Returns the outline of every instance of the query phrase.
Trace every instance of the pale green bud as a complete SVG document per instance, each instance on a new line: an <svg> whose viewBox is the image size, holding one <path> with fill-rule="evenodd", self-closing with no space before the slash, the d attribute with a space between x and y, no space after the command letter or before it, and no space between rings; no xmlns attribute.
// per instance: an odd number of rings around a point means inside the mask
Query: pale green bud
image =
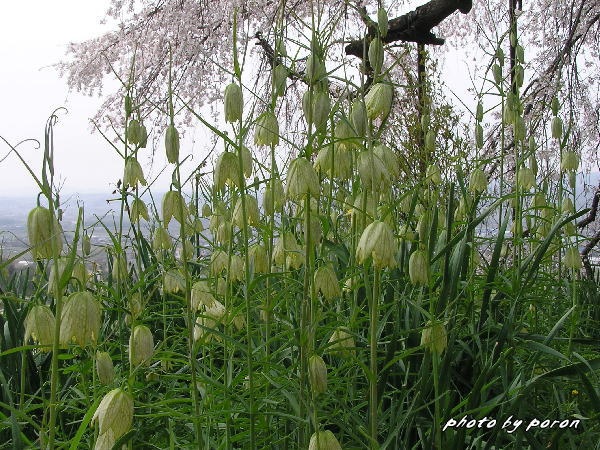
<svg viewBox="0 0 600 450"><path fill-rule="evenodd" d="M277 145L279 142L279 127L277 119L273 113L269 111L266 111L257 118L254 138L254 143L259 146L264 146Z"/></svg>
<svg viewBox="0 0 600 450"><path fill-rule="evenodd" d="M579 156L575 152L571 151L566 151L562 153L561 160L561 167L560 165L562 171L576 171L579 166Z"/></svg>
<svg viewBox="0 0 600 450"><path fill-rule="evenodd" d="M133 330L130 336L129 345L129 362L134 367L141 365L148 366L154 353L154 345L152 333L148 327L144 325L137 325Z"/></svg>
<svg viewBox="0 0 600 450"><path fill-rule="evenodd" d="M379 117L383 119L389 115L392 105L394 92L392 85L381 82L371 86L371 87L365 97L365 102L368 118L373 120Z"/></svg>
<svg viewBox="0 0 600 450"><path fill-rule="evenodd" d="M369 257L373 257L373 265L377 268L392 268L396 267L397 242L388 224L380 221L374 221L365 228L358 243L356 253L357 262L362 265Z"/></svg>
<svg viewBox="0 0 600 450"><path fill-rule="evenodd" d="M426 347L430 351L439 355L447 348L447 333L443 322L437 321L433 323L429 321L424 329L423 329L421 337L421 345Z"/></svg>
<svg viewBox="0 0 600 450"><path fill-rule="evenodd" d="M122 436L130 430L132 424L134 408L132 395L118 388L107 393L102 399L91 420L91 425L98 423L99 427L99 436L95 448L97 449L112 448L114 443Z"/></svg>
<svg viewBox="0 0 600 450"><path fill-rule="evenodd" d="M320 190L320 188L318 176L310 162L305 157L299 157L292 161L288 170L285 192L286 196L291 199L300 199L308 195L318 198Z"/></svg>
<svg viewBox="0 0 600 450"><path fill-rule="evenodd" d="M388 32L389 28L389 24L388 15L385 9L383 8L379 8L377 17L378 19L378 26L380 34L382 38L385 38Z"/></svg>
<svg viewBox="0 0 600 450"><path fill-rule="evenodd" d="M88 291L74 293L69 296L62 310L60 332L59 340L61 345L66 345L74 343L82 347L89 345L95 345L99 336L101 321L101 306L97 299Z"/></svg>
<svg viewBox="0 0 600 450"><path fill-rule="evenodd" d="M224 97L225 103L224 105L225 121L231 123L239 121L242 117L243 107L243 95L241 87L235 83L230 83L225 89Z"/></svg>
<svg viewBox="0 0 600 450"><path fill-rule="evenodd" d="M318 394L323 393L327 390L327 369L325 364L323 360L320 356L316 355L312 355L309 359L308 363L309 373L309 379L311 387L314 393Z"/></svg>
<svg viewBox="0 0 600 450"><path fill-rule="evenodd" d="M342 450L342 448L334 434L328 430L323 431L318 431L314 433L311 437L309 444L308 450Z"/></svg>
<svg viewBox="0 0 600 450"><path fill-rule="evenodd" d="M567 269L579 270L583 267L582 260L581 256L579 250L575 245L574 247L570 247L565 250L564 264Z"/></svg>
<svg viewBox="0 0 600 450"><path fill-rule="evenodd" d="M25 334L24 335L23 344L27 345L29 338L42 347L40 350L46 352L50 352L54 341L55 318L49 307L45 305L34 305L29 311L24 321Z"/></svg>
<svg viewBox="0 0 600 450"><path fill-rule="evenodd" d="M384 57L384 51L382 41L378 38L374 38L371 42L369 46L368 53L368 58L369 62L373 69L376 74L380 73L383 65Z"/></svg>
<svg viewBox="0 0 600 450"><path fill-rule="evenodd" d="M416 251L412 253L409 259L409 276L412 284L421 284L425 285L429 284L430 274L430 270L428 261L428 257L426 251L421 249L417 249Z"/></svg>
<svg viewBox="0 0 600 450"><path fill-rule="evenodd" d="M39 206L30 211L27 221L27 228L30 248L34 259L47 259L53 256L52 246L54 245L58 255L61 252L63 244L62 233L62 229L58 221L52 217L49 209Z"/></svg>
<svg viewBox="0 0 600 450"><path fill-rule="evenodd" d="M137 223L142 218L147 221L149 221L149 215L146 204L139 198L135 198L131 203L130 212L130 218L132 223Z"/></svg>
<svg viewBox="0 0 600 450"><path fill-rule="evenodd" d="M180 148L179 135L174 125L169 125L166 131L165 138L165 147L166 151L167 159L169 163L176 163L179 158L179 150Z"/></svg>
<svg viewBox="0 0 600 450"><path fill-rule="evenodd" d="M341 292L338 280L332 265L330 264L324 264L315 271L314 280L315 289L318 293L320 291L326 301L339 296L340 296Z"/></svg>
<svg viewBox="0 0 600 450"><path fill-rule="evenodd" d="M169 191L163 196L162 203L163 222L167 228L172 217L181 224L183 224L188 215L187 206L181 194L177 191Z"/></svg>
<svg viewBox="0 0 600 450"><path fill-rule="evenodd" d="M110 355L106 352L96 351L96 366L98 378L101 383L107 385L113 381L115 374L113 363Z"/></svg>
<svg viewBox="0 0 600 450"><path fill-rule="evenodd" d="M488 184L488 180L487 176L483 170L479 168L475 168L471 174L469 180L469 189L471 192L478 193L487 190Z"/></svg>

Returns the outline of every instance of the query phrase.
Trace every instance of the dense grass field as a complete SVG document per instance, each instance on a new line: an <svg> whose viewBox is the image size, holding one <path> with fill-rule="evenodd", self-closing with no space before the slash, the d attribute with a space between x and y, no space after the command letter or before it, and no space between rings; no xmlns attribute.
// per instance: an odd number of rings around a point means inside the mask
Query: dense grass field
<svg viewBox="0 0 600 450"><path fill-rule="evenodd" d="M233 38L231 83L223 86L223 123L193 110L170 84L165 104L153 110L163 122L159 147L151 149L136 85L124 81L122 129L105 144L123 157L123 175L116 194L116 220L93 218L82 205L73 223L64 223L54 164L53 133L60 132L54 115L47 121L41 173L35 173L24 161L24 174L35 178L40 194L26 221L28 248L3 260L0 270L0 448L191 449L593 449L600 443L600 301L589 228L594 221L598 202L582 208L577 189L583 170L560 112L564 99L555 98L542 116L525 118L520 94L526 51L513 39L517 67L512 77L502 51L491 57L487 94L464 102L475 105L467 130L451 125L455 117L432 86L408 87L395 82L392 71L400 62L384 58L380 36L368 44L369 72L353 78L325 65L331 43L315 26L302 50L309 54L301 79L303 94L290 120L279 108L290 96L286 44L278 33L267 99L254 91ZM213 167L193 167L180 157L179 115L188 114L216 135L218 154ZM172 184L162 198L152 196L152 183L146 179L137 155L153 151L166 153ZM418 90L423 97L419 112L398 113L398 103ZM35 263L23 271L7 269L25 255ZM332 96L333 83L342 84L344 95ZM92 241L93 230L101 230L106 242ZM492 139L497 139L497 152L486 151ZM379 35L388 23L380 18ZM7 143L20 159L19 148Z"/></svg>

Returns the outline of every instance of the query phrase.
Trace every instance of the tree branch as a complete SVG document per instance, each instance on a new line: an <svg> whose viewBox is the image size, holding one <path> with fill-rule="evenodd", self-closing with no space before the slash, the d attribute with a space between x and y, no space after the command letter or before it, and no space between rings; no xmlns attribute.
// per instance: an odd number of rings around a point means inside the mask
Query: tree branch
<svg viewBox="0 0 600 450"><path fill-rule="evenodd" d="M444 43L444 39L437 37L431 30L449 16L458 10L463 14L467 14L472 9L472 0L430 0L429 2L408 13L393 19L389 21L389 29L387 35L382 39L383 43L389 43L397 41L414 42L422 44L441 45ZM355 40L348 44L345 49L346 55L352 55L362 58L364 51L364 40ZM369 27L368 37L372 38L376 36L373 27Z"/></svg>

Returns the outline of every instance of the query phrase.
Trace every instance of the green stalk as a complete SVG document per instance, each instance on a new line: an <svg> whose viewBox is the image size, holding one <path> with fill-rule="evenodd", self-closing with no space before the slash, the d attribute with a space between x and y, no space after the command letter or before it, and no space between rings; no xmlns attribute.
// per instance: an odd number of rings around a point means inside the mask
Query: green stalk
<svg viewBox="0 0 600 450"><path fill-rule="evenodd" d="M249 393L249 422L250 444L252 449L256 449L255 424L255 415L254 392L252 358L252 347L251 318L250 285L251 281L250 266L248 250L249 235L246 202L246 189L242 153L243 141L242 124L241 119L239 123L240 129L238 135L238 172L239 186L241 193L240 199L242 207L244 260L245 262L245 282L244 295L246 314L246 352L248 371ZM237 80L241 83L241 78Z"/></svg>
<svg viewBox="0 0 600 450"><path fill-rule="evenodd" d="M371 301L369 340L370 352L370 372L371 376L370 380L369 389L370 434L371 440L370 448L374 450L379 448L378 439L378 403L377 380L378 373L377 360L377 339L378 317L378 307L380 292L380 280L381 270L378 268L374 268L374 274L373 295Z"/></svg>

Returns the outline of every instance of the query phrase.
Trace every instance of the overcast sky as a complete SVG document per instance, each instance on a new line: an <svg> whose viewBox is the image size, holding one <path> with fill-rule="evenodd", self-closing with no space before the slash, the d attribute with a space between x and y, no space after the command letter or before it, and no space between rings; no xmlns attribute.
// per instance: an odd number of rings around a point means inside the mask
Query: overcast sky
<svg viewBox="0 0 600 450"><path fill-rule="evenodd" d="M21 0L2 2L3 11L0 17L0 58L3 62L0 68L0 135L13 144L27 138L34 138L43 142L45 122L54 109L63 106L68 109L68 114L61 113L55 136L57 167L67 190L87 192L107 189L108 174L114 173L121 162L106 150L100 136L91 134L89 119L100 104L99 98L90 98L74 92L69 93L65 81L51 65L63 58L68 42L84 40L100 33L107 28L100 23L108 2L104 0L87 1L67 0L55 1ZM0 195L32 195L38 190L18 158L13 153L0 164ZM37 168L41 161L41 149L36 149L29 143L21 147L22 155ZM3 158L9 149L6 144L0 143L0 154Z"/></svg>

